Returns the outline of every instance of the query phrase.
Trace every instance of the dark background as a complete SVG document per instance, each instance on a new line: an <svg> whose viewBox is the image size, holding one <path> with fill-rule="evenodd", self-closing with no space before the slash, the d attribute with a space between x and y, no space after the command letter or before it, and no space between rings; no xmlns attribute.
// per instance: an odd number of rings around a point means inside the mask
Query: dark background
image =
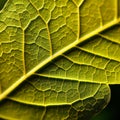
<svg viewBox="0 0 120 120"><path fill-rule="evenodd" d="M7 1L8 0L0 0L0 11L2 9Z"/></svg>
<svg viewBox="0 0 120 120"><path fill-rule="evenodd" d="M100 113L95 117L90 120L120 120L120 85L112 85L111 87L110 85L111 91L111 98L110 102L106 108Z"/></svg>

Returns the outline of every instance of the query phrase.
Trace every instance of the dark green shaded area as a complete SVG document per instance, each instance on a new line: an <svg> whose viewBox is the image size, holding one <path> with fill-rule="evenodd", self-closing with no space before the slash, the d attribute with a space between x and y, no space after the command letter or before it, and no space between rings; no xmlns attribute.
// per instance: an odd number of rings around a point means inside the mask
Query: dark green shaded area
<svg viewBox="0 0 120 120"><path fill-rule="evenodd" d="M120 109L120 85L112 85L111 87L110 85L111 91L111 100L107 107L99 114L95 117L94 117L90 120L118 120L120 112L119 107Z"/></svg>
<svg viewBox="0 0 120 120"><path fill-rule="evenodd" d="M0 10L2 10L2 9L7 1L8 0L0 0Z"/></svg>

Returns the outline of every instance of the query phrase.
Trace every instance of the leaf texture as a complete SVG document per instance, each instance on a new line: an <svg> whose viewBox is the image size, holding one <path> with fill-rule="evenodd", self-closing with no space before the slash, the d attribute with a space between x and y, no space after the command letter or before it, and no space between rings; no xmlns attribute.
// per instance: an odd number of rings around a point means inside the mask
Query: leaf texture
<svg viewBox="0 0 120 120"><path fill-rule="evenodd" d="M0 12L0 94L0 117L3 119L35 120L79 120L86 120L102 110L109 102L110 96L109 84L120 84L119 76L120 78L120 4L119 0L108 0L110 1L102 0L30 0L8 0L4 7Z"/></svg>

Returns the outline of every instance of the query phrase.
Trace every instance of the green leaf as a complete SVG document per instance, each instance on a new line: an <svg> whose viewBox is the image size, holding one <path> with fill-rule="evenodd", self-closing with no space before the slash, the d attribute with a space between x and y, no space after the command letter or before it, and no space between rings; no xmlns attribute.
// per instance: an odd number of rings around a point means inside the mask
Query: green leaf
<svg viewBox="0 0 120 120"><path fill-rule="evenodd" d="M0 13L0 94L0 117L3 119L35 120L86 120L90 119L95 114L99 112L108 104L110 97L110 93L109 84L120 84L120 34L120 4L119 0L98 0L47 0L8 0L5 6Z"/></svg>

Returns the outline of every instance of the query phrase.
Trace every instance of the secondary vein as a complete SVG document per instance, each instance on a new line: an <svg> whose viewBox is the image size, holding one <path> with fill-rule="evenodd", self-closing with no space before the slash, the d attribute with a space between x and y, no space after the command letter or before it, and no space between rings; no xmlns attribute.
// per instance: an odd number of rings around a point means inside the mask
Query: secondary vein
<svg viewBox="0 0 120 120"><path fill-rule="evenodd" d="M82 37L78 40L75 41L69 45L59 51L53 55L47 58L46 60L39 64L30 71L25 75L23 76L18 80L11 86L0 95L0 101L2 101L4 99L15 89L23 82L37 71L40 69L41 69L47 64L61 55L74 47L79 44L82 43L92 37L105 30L111 27L112 26L113 26L119 23L120 21L120 19L116 20L115 18L115 20L109 23L104 26L97 29L89 34Z"/></svg>

